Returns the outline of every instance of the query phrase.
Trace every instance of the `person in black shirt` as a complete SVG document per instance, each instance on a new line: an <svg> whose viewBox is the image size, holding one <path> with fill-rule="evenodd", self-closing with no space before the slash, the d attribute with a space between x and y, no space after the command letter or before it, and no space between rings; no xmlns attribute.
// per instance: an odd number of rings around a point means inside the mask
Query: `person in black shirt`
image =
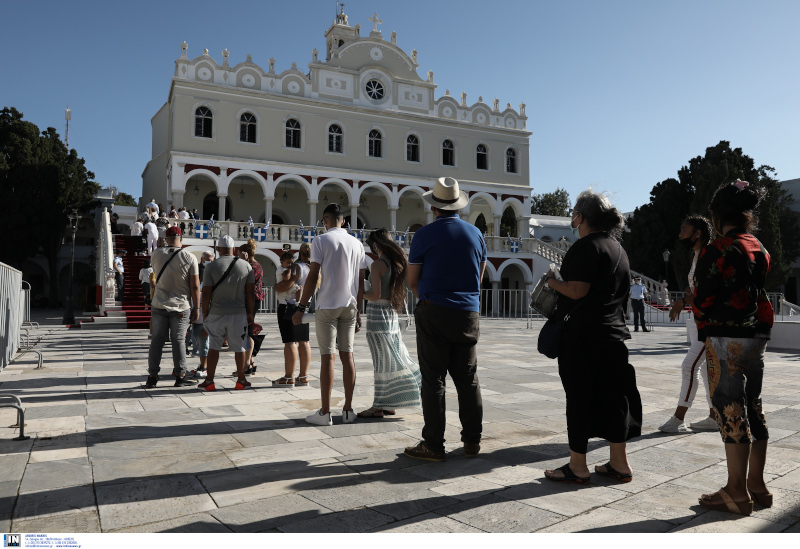
<svg viewBox="0 0 800 549"><path fill-rule="evenodd" d="M610 442L610 461L595 468L595 473L624 482L632 481L632 473L626 451L626 441L641 434L642 409L633 367L628 363L628 349L623 341L631 337L626 324L623 310L628 298L630 269L627 255L617 239L621 233L623 218L617 209L603 195L587 190L579 195L572 211L572 229L581 238L572 245L564 258L561 270L562 280L557 280L548 272L548 283L559 295L555 314L557 319L569 317L563 329L558 359L559 372L566 395L566 408L570 462L558 469L545 471L546 477L551 480L584 485L590 483L590 474L586 461L589 437L601 437Z"/></svg>

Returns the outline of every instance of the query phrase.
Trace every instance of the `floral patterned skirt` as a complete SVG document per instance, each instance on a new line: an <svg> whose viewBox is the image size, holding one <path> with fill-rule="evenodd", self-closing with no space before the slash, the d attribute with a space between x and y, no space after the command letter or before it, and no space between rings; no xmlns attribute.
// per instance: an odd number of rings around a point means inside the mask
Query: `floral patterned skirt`
<svg viewBox="0 0 800 549"><path fill-rule="evenodd" d="M755 440L765 440L769 438L765 416L762 407L761 393L764 369L764 361L767 339L755 338L708 337L706 341L706 352L708 375L712 404L724 443L749 443Z"/></svg>

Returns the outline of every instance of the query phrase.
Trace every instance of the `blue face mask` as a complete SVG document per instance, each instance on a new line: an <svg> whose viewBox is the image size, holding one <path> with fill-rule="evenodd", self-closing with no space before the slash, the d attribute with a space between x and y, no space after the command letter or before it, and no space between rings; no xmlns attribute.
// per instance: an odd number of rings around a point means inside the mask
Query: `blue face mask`
<svg viewBox="0 0 800 549"><path fill-rule="evenodd" d="M577 217L578 216L571 218L571 224L570 224L572 232L577 238L580 238L579 228L580 224L580 222L577 227L572 227L572 224Z"/></svg>

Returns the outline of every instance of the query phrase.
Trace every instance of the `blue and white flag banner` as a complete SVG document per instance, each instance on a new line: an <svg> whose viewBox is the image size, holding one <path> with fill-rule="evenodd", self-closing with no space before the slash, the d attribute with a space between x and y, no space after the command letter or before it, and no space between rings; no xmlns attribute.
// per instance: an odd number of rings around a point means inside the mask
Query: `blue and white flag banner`
<svg viewBox="0 0 800 549"><path fill-rule="evenodd" d="M253 232L254 236L255 241L263 242L266 238L266 232L265 228L258 227L260 228L255 228Z"/></svg>
<svg viewBox="0 0 800 549"><path fill-rule="evenodd" d="M207 225L195 225L195 237L198 238L204 239L208 238L208 234L209 230Z"/></svg>

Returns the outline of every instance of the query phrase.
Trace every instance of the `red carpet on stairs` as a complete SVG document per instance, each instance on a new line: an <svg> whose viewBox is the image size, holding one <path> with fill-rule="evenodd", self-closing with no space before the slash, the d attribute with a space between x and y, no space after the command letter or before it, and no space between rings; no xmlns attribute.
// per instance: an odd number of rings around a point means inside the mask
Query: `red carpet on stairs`
<svg viewBox="0 0 800 549"><path fill-rule="evenodd" d="M127 253L123 259L125 282L125 289L121 301L122 309L127 317L127 329L143 329L149 327L151 313L144 303L139 273L149 257L138 256L134 255L136 250L133 237L120 235L114 235L115 250L125 249Z"/></svg>

